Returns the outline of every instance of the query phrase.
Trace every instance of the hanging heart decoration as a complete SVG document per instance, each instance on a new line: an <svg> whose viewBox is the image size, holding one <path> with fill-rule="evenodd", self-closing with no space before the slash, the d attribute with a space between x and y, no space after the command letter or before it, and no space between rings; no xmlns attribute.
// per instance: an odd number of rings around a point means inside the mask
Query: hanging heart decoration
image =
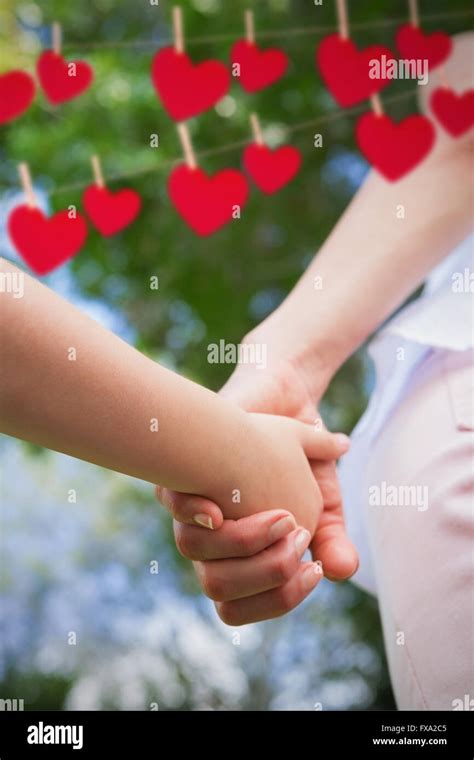
<svg viewBox="0 0 474 760"><path fill-rule="evenodd" d="M33 78L24 71L14 70L0 76L0 124L4 124L17 118L23 114L29 107L35 96L35 86Z"/></svg>
<svg viewBox="0 0 474 760"><path fill-rule="evenodd" d="M107 237L114 235L122 230L133 222L139 213L141 206L141 199L137 192L131 189L123 189L113 194L107 187L99 187L95 184L85 189L83 196L84 208L91 221L101 234Z"/></svg>
<svg viewBox="0 0 474 760"><path fill-rule="evenodd" d="M393 58L391 51L386 47L379 45L371 46L359 51L351 39L342 38L339 34L334 34L325 38L318 47L316 54L316 61L325 84L339 105L343 107L353 106L379 92L389 85L391 81L389 78L371 78L371 71L375 70L374 62L381 63L383 55L387 58Z"/></svg>
<svg viewBox="0 0 474 760"><path fill-rule="evenodd" d="M193 230L200 236L206 236L215 232L234 218L234 212L238 207L239 213L247 201L248 193L248 184L243 174L238 171L230 169L221 171L212 176L207 175L201 168L191 168L183 163L173 170L168 181L168 189L171 200L179 213Z"/></svg>
<svg viewBox="0 0 474 760"><path fill-rule="evenodd" d="M443 63L449 56L452 50L452 40L448 35L442 32L437 32L427 35L419 27L412 24L405 24L397 30L396 39L396 44L401 56L405 59L414 59L427 60L429 69L431 70Z"/></svg>
<svg viewBox="0 0 474 760"><path fill-rule="evenodd" d="M447 132L453 136L458 137L465 133L474 126L474 90L470 89L463 93L459 94L448 88L441 87L433 91L430 101L430 105L433 112L438 120Z"/></svg>
<svg viewBox="0 0 474 760"><path fill-rule="evenodd" d="M27 205L20 205L13 210L8 219L8 233L17 250L32 270L39 275L47 274L77 254L83 245L87 237L87 224L83 217L78 214L71 216L68 210L61 211L48 218L39 208L32 208Z"/></svg>
<svg viewBox="0 0 474 760"><path fill-rule="evenodd" d="M183 121L204 112L213 106L223 97L227 94L230 86L230 74L225 65L219 61L211 60L198 64L194 64L186 53L176 51L172 46L158 52L153 59L151 76L154 87L170 117L177 121Z"/></svg>
<svg viewBox="0 0 474 760"><path fill-rule="evenodd" d="M358 120L356 128L356 138L361 151L370 163L387 179L391 181L396 181L411 171L428 155L435 141L435 130L429 119L420 115L411 116L396 124L388 115L378 115L374 113L366 113Z"/></svg>
<svg viewBox="0 0 474 760"><path fill-rule="evenodd" d="M233 45L230 57L233 72L238 71L234 75L244 90L249 93L254 93L271 85L280 79L286 72L288 65L288 57L283 51L274 48L265 50L261 50L256 44L245 39L241 39Z"/></svg>
<svg viewBox="0 0 474 760"><path fill-rule="evenodd" d="M85 92L93 82L93 71L90 65L83 61L73 62L68 62L59 54L53 51L45 51L37 61L37 74L48 101L56 105L74 98Z"/></svg>
<svg viewBox="0 0 474 760"><path fill-rule="evenodd" d="M292 146L282 146L275 150L271 150L267 145L252 143L245 148L243 159L245 169L259 189L266 194L272 194L277 192L285 186L295 177L299 170L302 162L300 152Z"/></svg>

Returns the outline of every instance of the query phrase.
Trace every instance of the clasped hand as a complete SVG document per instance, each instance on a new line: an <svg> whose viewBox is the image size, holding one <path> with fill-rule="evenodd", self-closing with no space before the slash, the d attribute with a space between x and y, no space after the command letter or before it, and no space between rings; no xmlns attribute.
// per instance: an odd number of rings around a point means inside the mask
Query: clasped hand
<svg viewBox="0 0 474 760"><path fill-rule="evenodd" d="M323 576L336 580L346 579L356 571L359 562L356 551L346 534L335 462L348 448L348 439L315 429L316 407L297 372L286 363L278 371L256 380L256 373L245 367L238 367L220 393L247 411L255 412L252 422L270 443L271 455L256 458L250 439L246 468L245 489L257 502L250 509L244 492L244 513L239 502L235 506L235 519L225 519L219 505L206 498L181 494L157 487L158 498L174 517L174 534L179 551L193 562L198 579L205 593L216 602L217 613L225 623L234 626L276 617L291 611L316 587ZM309 547L314 561L302 561L302 556ZM258 477L255 486L248 482Z"/></svg>

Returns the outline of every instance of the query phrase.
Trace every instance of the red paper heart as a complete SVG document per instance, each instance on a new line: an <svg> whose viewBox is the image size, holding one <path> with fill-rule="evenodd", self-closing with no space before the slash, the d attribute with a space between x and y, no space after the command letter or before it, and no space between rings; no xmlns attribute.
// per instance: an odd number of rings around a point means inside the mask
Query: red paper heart
<svg viewBox="0 0 474 760"><path fill-rule="evenodd" d="M36 208L31 208L26 205L20 205L13 210L8 219L8 232L16 248L33 271L40 275L47 274L73 256L79 251L87 237L87 225L83 217L78 214L70 219L68 210L60 211L50 218L46 217L42 211Z"/></svg>
<svg viewBox="0 0 474 760"><path fill-rule="evenodd" d="M291 181L300 169L301 163L301 156L299 151L292 146L284 146L272 151L268 146L254 143L245 148L243 160L245 168L259 189L263 192L269 194L275 193Z"/></svg>
<svg viewBox="0 0 474 760"><path fill-rule="evenodd" d="M257 45L243 39L235 43L231 51L231 65L240 64L240 73L238 79L243 89L250 93L256 92L271 85L283 76L288 66L288 57L282 50L274 49L260 50Z"/></svg>
<svg viewBox="0 0 474 760"><path fill-rule="evenodd" d="M237 171L231 169L222 171L210 177L201 168L191 169L185 165L180 165L172 171L168 181L168 190L172 201L178 211L192 229L199 235L204 236L212 234L232 219L235 206L243 207L248 197L248 185L244 175Z"/></svg>
<svg viewBox="0 0 474 760"><path fill-rule="evenodd" d="M396 35L396 43L402 57L406 59L426 59L430 70L442 63L450 55L452 48L452 41L449 36L441 32L437 32L427 35L419 28L411 24L407 24L400 27Z"/></svg>
<svg viewBox="0 0 474 760"><path fill-rule="evenodd" d="M0 76L0 124L3 124L16 118L29 108L35 94L35 86L34 81L30 75L25 72L15 70Z"/></svg>
<svg viewBox="0 0 474 760"><path fill-rule="evenodd" d="M123 189L113 194L108 188L91 185L84 191L83 198L84 207L93 224L103 236L112 236L133 222L139 212L141 205L140 196L132 189Z"/></svg>
<svg viewBox="0 0 474 760"><path fill-rule="evenodd" d="M168 47L158 52L153 59L151 76L153 84L164 106L171 118L177 121L186 120L210 108L228 92L230 84L230 76L226 66L222 62L213 60L194 65L186 54L177 52L174 48Z"/></svg>
<svg viewBox="0 0 474 760"><path fill-rule="evenodd" d="M48 100L55 105L71 99L83 93L90 85L93 79L93 69L86 63L81 61L75 62L68 62L60 55L52 51L45 51L40 57L37 63L37 72L42 87Z"/></svg>
<svg viewBox="0 0 474 760"><path fill-rule="evenodd" d="M411 116L396 124L386 115L377 116L373 113L366 113L358 121L356 129L356 138L362 152L370 163L384 176L391 181L397 180L409 172L424 159L431 149L435 140L435 130L429 119L419 115Z"/></svg>
<svg viewBox="0 0 474 760"><path fill-rule="evenodd" d="M443 127L453 136L457 137L468 131L474 124L474 89L468 90L461 95L447 88L438 88L431 95L430 103L432 110Z"/></svg>
<svg viewBox="0 0 474 760"><path fill-rule="evenodd" d="M386 78L374 79L370 77L371 66L370 61L375 60L380 61L383 55L390 59L394 57L389 49L379 45L375 45L359 51L351 40L342 38L337 34L326 37L317 48L316 58L323 80L337 102L342 107L352 106L364 100L377 93L389 85L391 80Z"/></svg>

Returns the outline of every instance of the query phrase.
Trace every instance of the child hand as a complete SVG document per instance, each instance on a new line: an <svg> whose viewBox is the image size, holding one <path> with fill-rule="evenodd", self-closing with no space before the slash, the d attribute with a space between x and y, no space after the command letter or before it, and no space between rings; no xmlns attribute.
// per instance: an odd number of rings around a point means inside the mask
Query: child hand
<svg viewBox="0 0 474 760"><path fill-rule="evenodd" d="M344 435L331 433L289 418L272 415L247 413L247 424L240 445L234 453L236 468L233 483L227 484L224 493L220 493L216 498L226 518L235 519L269 509L282 509L290 511L295 517L297 524L307 529L313 537L323 506L321 492L312 472L309 460L336 460L349 449L349 439ZM206 494L214 499L215 494Z"/></svg>

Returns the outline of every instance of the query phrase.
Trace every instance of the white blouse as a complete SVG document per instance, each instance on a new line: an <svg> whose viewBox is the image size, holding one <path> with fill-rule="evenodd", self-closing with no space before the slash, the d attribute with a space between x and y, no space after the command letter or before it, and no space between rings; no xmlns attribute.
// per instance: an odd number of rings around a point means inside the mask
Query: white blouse
<svg viewBox="0 0 474 760"><path fill-rule="evenodd" d="M348 531L360 554L360 567L353 578L354 582L372 594L377 592L366 522L363 489L365 473L373 443L393 409L400 404L409 389L417 367L429 352L437 348L459 351L468 350L474 346L474 317L473 304L474 282L474 235L471 235L432 272L420 297L406 307L379 332L369 347L369 354L375 363L376 383L366 411L352 433L352 445L348 454L342 459L339 470ZM398 361L397 351L404 348L404 362Z"/></svg>

